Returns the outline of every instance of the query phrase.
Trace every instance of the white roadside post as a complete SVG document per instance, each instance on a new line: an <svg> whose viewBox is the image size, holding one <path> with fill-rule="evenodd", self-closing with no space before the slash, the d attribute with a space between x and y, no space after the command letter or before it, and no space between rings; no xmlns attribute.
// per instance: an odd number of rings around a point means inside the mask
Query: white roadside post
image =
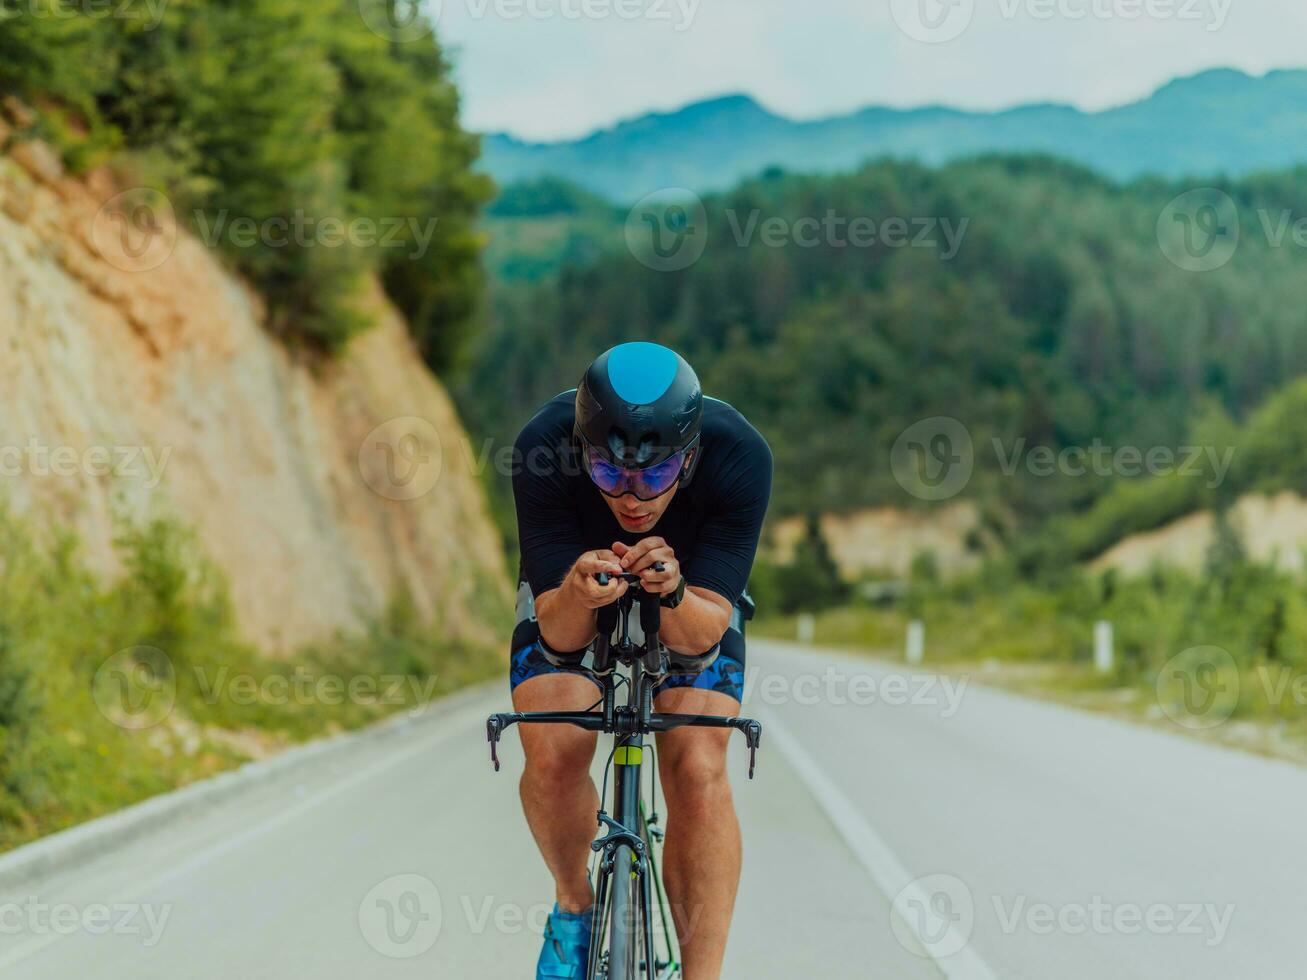
<svg viewBox="0 0 1307 980"><path fill-rule="evenodd" d="M1096 672L1100 674L1107 674L1112 672L1114 668L1113 629L1111 622L1106 620L1100 620L1095 623L1094 630L1094 664Z"/></svg>
<svg viewBox="0 0 1307 980"><path fill-rule="evenodd" d="M797 623L797 638L800 643L811 644L815 637L815 617L809 613L803 613L798 616Z"/></svg>
<svg viewBox="0 0 1307 980"><path fill-rule="evenodd" d="M924 656L924 622L915 619L909 622L907 630L905 655L908 663L915 665L922 663Z"/></svg>

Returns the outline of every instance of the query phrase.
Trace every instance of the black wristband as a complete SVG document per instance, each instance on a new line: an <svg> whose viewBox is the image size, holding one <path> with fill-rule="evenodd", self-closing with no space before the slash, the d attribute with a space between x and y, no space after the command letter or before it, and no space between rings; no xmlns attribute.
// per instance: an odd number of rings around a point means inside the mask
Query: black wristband
<svg viewBox="0 0 1307 980"><path fill-rule="evenodd" d="M686 589L686 581L684 576L682 575L674 592L670 594L662 596L660 603L663 608L673 609L677 608L683 601Z"/></svg>

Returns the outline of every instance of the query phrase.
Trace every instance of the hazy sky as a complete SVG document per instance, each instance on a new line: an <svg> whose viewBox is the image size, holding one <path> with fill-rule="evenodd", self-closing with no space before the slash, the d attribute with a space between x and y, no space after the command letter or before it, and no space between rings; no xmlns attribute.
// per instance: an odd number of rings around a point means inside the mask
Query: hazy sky
<svg viewBox="0 0 1307 980"><path fill-rule="evenodd" d="M464 122L476 131L503 130L532 139L571 138L650 109L671 109L704 97L746 91L774 111L802 119L874 104L901 106L942 103L971 108L997 108L1030 101L1059 101L1095 109L1137 99L1173 77L1217 66L1234 66L1259 75L1270 68L1306 66L1307 4L1302 0L424 0L437 16L438 32L453 58L464 98Z"/></svg>

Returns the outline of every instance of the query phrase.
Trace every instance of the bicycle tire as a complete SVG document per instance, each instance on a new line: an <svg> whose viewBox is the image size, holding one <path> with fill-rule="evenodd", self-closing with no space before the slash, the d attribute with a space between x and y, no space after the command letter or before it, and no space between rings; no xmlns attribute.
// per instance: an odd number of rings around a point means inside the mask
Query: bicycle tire
<svg viewBox="0 0 1307 980"><path fill-rule="evenodd" d="M629 848L620 844L615 851L609 922L609 980L640 980L643 976L643 921L639 892L640 884L635 869L635 853Z"/></svg>

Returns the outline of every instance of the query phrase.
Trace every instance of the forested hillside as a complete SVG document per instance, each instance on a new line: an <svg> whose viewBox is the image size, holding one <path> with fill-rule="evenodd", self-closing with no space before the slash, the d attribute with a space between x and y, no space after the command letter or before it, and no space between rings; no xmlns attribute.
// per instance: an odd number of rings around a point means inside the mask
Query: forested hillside
<svg viewBox="0 0 1307 980"><path fill-rule="evenodd" d="M1153 179L1120 185L1073 165L1037 157L992 157L935 168L880 161L844 177L768 174L705 200L707 232L703 256L682 269L656 272L627 252L615 218L605 234L601 210L556 186L513 191L517 206L491 221L501 246L508 228L553 236L523 242L499 264L490 327L479 340L460 398L475 432L508 440L540 401L572 384L594 352L622 340L648 337L676 346L697 366L709 391L738 405L770 438L777 460L775 512L847 510L864 504L919 504L894 480L889 451L903 429L920 419L947 414L965 424L974 446L976 472L961 494L986 502L995 522L1028 526L1050 515L1086 510L1124 474L1044 475L1025 462L1034 447L1182 447L1196 437L1210 442L1307 366L1307 332L1302 328L1307 260L1291 229L1307 212L1307 169L1221 184L1240 240L1223 266L1203 272L1176 247L1185 230L1172 203L1192 186ZM883 234L865 248L819 233L815 242L760 234L761 223L779 217L782 229L829 214L844 219L904 219L907 242ZM557 272L533 283L506 274L533 247L538 279L551 244L568 243ZM561 201L552 217L543 201Z"/></svg>

